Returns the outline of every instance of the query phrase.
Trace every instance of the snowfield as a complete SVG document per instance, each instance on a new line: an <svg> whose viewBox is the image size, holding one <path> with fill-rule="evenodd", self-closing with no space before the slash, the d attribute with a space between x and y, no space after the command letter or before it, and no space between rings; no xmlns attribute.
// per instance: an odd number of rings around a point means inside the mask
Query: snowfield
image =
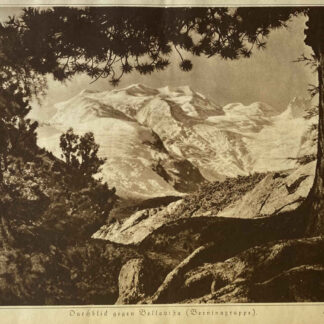
<svg viewBox="0 0 324 324"><path fill-rule="evenodd" d="M310 101L300 98L293 99L284 112L279 113L277 109L265 103L259 102L246 106L240 103L233 103L222 107L186 86L175 88L166 87L155 89L139 84L135 84L123 89L101 92L83 91L69 100L55 105L56 114L39 129L39 144L60 157L59 140L60 134L71 126L76 133L93 132L100 147L100 155L107 158L101 174L110 186L115 186L119 196L143 199L160 196L179 195L196 189L199 184L206 180L212 181L240 175L247 175L254 172L277 171L296 167L298 158L315 152L314 138L315 132L311 130L311 126L316 123L316 117L306 119L305 115L310 106Z"/></svg>

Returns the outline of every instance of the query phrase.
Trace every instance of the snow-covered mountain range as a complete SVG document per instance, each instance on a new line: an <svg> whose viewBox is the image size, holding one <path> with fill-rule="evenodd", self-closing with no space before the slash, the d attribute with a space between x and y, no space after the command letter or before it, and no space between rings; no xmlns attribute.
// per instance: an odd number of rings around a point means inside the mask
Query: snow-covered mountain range
<svg viewBox="0 0 324 324"><path fill-rule="evenodd" d="M71 126L77 134L92 131L100 147L100 154L108 159L101 173L110 186L115 186L119 195L123 197L144 199L154 197L172 195L195 190L199 184L206 180L211 181L255 172L272 171L295 168L298 158L315 152L315 130L316 117L309 118L305 117L311 106L310 101L300 98L293 99L284 112L279 113L277 109L265 103L257 102L247 106L240 103L233 103L222 107L186 86L175 88L166 87L155 89L136 83L126 88L103 92L83 91L69 100L56 104L53 108L56 112L52 118L39 128L39 144L60 157L59 138L61 133Z"/></svg>

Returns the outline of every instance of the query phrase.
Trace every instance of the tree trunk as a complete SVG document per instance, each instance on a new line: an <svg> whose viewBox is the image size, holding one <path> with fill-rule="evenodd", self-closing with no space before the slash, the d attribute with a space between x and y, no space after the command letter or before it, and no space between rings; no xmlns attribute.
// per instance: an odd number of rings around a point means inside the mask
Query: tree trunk
<svg viewBox="0 0 324 324"><path fill-rule="evenodd" d="M4 152L3 157L4 170L7 171L8 167L8 162L7 153L5 153Z"/></svg>
<svg viewBox="0 0 324 324"><path fill-rule="evenodd" d="M323 84L324 68L324 53L321 53L319 72L318 71L319 79L319 114L318 137L318 142L317 163L316 167L314 183L307 200L305 204L305 208L304 212L309 213L310 217L306 231L308 235L324 234L324 116L323 112L324 106ZM309 210L307 210L307 206L309 206Z"/></svg>
<svg viewBox="0 0 324 324"><path fill-rule="evenodd" d="M307 32L306 44L311 45L319 63L318 72L319 100L319 113L317 162L315 174L314 184L304 205L303 212L307 218L306 223L307 221L306 234L309 236L324 234L324 83L323 85L324 72L324 8L313 8L309 14L309 20L307 24L309 28Z"/></svg>

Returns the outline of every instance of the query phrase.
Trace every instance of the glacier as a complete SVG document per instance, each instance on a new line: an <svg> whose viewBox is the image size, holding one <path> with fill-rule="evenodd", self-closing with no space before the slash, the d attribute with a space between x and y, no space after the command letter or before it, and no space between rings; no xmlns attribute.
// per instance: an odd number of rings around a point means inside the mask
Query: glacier
<svg viewBox="0 0 324 324"><path fill-rule="evenodd" d="M283 112L265 103L257 102L247 105L240 103L233 103L221 106L187 86L175 87L152 88L141 84L134 84L125 88L99 92L84 90L67 101L57 103L51 108L55 111L54 115L39 126L38 143L60 158L59 136L71 126L78 135L90 131L94 133L96 141L100 146L99 154L107 159L100 175L111 186L116 187L118 196L126 198L139 199L167 196L180 196L197 189L199 185L205 181L221 181L226 178L258 172L277 171L295 168L300 157L315 154L316 148L316 116L307 119L307 113L311 107L311 100L295 97Z"/></svg>

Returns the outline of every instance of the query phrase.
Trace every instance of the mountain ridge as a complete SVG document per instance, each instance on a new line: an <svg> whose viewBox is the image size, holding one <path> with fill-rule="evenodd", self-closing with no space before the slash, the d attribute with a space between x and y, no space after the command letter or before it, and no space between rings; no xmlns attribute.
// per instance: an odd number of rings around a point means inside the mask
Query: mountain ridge
<svg viewBox="0 0 324 324"><path fill-rule="evenodd" d="M72 126L76 133L93 132L100 147L100 155L106 157L107 161L103 168L102 177L117 188L119 196L146 199L156 196L181 195L186 192L186 183L191 192L205 181L221 180L239 175L246 175L255 172L277 171L295 167L300 154L307 151L310 155L313 149L309 127L316 122L314 118L305 120L304 116L311 103L307 100L295 98L283 113L265 103L256 102L246 106L240 103L232 103L223 107L187 86L175 87L164 87L155 89L141 84L134 84L125 88L99 92L84 90L67 101L55 104L56 113L40 131L39 144L59 156L59 147L58 142L59 134ZM197 174L193 181L183 166L188 166L192 175ZM46 136L46 128L52 127L51 136ZM157 142L165 148L162 152L155 146ZM177 190L175 184L182 183Z"/></svg>

